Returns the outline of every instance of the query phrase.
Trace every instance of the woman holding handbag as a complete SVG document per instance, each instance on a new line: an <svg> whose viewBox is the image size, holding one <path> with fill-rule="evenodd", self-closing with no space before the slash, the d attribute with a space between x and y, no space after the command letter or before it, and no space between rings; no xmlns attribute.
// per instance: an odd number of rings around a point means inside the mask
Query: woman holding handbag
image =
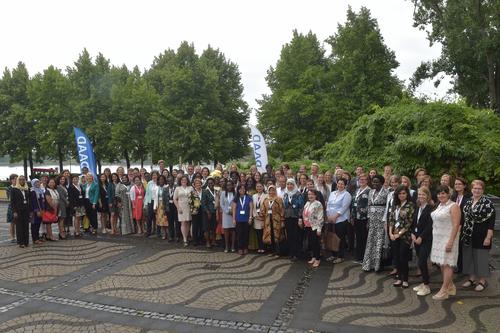
<svg viewBox="0 0 500 333"><path fill-rule="evenodd" d="M57 223L59 219L58 217L59 195L56 188L56 182L54 178L48 179L47 187L45 192L46 208L42 216L42 221L45 226L46 224L47 232L47 237L46 235L48 241L54 241L56 240L53 234L52 229L52 223Z"/></svg>

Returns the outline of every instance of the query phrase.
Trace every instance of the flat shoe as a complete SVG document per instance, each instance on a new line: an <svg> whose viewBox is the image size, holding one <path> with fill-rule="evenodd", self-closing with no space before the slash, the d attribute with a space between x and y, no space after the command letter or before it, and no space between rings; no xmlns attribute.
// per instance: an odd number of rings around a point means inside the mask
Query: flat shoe
<svg viewBox="0 0 500 333"><path fill-rule="evenodd" d="M474 287L474 291L479 292L481 292L485 290L487 286L487 282L484 283L478 282L475 288Z"/></svg>

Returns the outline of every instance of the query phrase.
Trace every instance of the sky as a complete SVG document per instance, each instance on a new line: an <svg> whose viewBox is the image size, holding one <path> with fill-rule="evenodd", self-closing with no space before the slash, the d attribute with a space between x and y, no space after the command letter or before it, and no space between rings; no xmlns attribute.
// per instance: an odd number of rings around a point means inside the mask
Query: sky
<svg viewBox="0 0 500 333"><path fill-rule="evenodd" d="M255 100L269 92L265 79L267 70L277 62L282 46L291 40L294 28L303 33L313 31L321 42L335 33L338 25L345 22L348 4L356 11L362 6L369 8L373 17L377 19L386 45L395 52L400 65L395 71L396 75L407 83L420 62L437 58L440 53L440 45L430 47L425 32L413 27L413 4L408 0L332 0L328 1L264 0L202 0L162 1L144 0L140 1L120 0L39 0L0 1L2 41L0 55L0 68L14 68L19 61L25 62L31 76L52 65L62 69L72 65L84 47L94 56L100 52L115 65L127 65L130 69L136 65L142 70L149 68L154 58L168 48L176 49L182 41L193 42L199 54L209 45L219 49L229 59L239 65L244 89L244 98L252 109L259 108ZM416 93L435 99L444 98L450 86L448 79L436 89L431 82L424 83ZM256 119L254 111L249 122L255 125Z"/></svg>

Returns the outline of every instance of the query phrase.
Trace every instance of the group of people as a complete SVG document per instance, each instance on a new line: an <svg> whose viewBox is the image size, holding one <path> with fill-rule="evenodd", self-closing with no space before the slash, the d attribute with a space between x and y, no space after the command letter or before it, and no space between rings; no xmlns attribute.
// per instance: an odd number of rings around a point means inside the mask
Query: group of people
<svg viewBox="0 0 500 333"><path fill-rule="evenodd" d="M11 237L22 247L28 246L30 226L33 244L56 240L51 226L56 223L60 241L68 238L73 227L73 237L82 237L82 233L121 235L136 234L148 237L155 235L165 240L209 248L219 245L227 252L248 253L249 249L272 256L288 256L293 261L304 257L313 268L319 267L322 258L337 264L343 262L348 252L353 252L354 260L366 271L382 271L385 266L393 266L394 287L408 288L409 263L415 249L418 269L423 282L413 289L420 297L430 294L429 262L439 265L443 274L442 287L432 298L441 300L457 293L452 277L455 270L468 276L462 287L481 292L488 286L486 278L490 276L489 259L495 220L495 210L492 203L484 194L485 185L480 179L468 183L464 178L443 174L437 186L433 186L432 179L423 168L416 169L414 183L409 177L394 175L391 167L387 165L381 175L373 168L366 173L362 166L357 167L353 176L337 164L334 172L320 172L319 164L313 163L308 173L304 164L296 173L285 164L275 171L269 164L263 174L253 165L248 172L240 171L234 163L226 170L219 163L213 171L206 167L188 165L186 170L168 170L160 159L158 169L148 172L144 169L118 167L114 174L108 168L96 178L84 167L81 175L71 175L67 169L57 177L42 176L31 180L30 189L24 176L11 175L8 191L10 202L7 219L11 224Z"/></svg>

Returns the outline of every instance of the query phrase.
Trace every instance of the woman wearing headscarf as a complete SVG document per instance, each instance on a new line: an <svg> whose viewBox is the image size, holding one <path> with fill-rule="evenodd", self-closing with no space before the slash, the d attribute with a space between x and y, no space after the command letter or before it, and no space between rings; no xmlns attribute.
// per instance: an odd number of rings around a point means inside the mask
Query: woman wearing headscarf
<svg viewBox="0 0 500 333"><path fill-rule="evenodd" d="M121 182L116 185L115 192L116 201L119 214L120 218L120 224L121 234L124 235L130 234L134 231L132 219L132 211L130 197L130 188L129 177L125 174L121 177Z"/></svg>
<svg viewBox="0 0 500 333"><path fill-rule="evenodd" d="M23 248L27 247L29 243L29 228L31 207L30 202L30 195L28 186L27 186L25 177L22 175L17 178L16 185L12 189L10 195L10 201L13 213L13 217L15 222L16 228L17 242L20 247Z"/></svg>
<svg viewBox="0 0 500 333"><path fill-rule="evenodd" d="M264 201L263 206L261 210L261 214L264 218L263 242L268 245L271 245L271 254L275 253L275 256L279 256L280 252L280 242L283 238L282 228L284 225L284 213L283 200L277 196L276 186L270 185L268 189L268 197Z"/></svg>
<svg viewBox="0 0 500 333"><path fill-rule="evenodd" d="M495 221L495 209L493 203L489 199L484 196L484 183L480 180L475 180L471 183L472 187L472 198L467 201L463 209L464 215L464 223L461 237L463 244L463 273L469 275L468 281L461 285L466 288L475 286L475 291L480 292L484 290L487 286L486 278L490 276L489 264Z"/></svg>
<svg viewBox="0 0 500 333"><path fill-rule="evenodd" d="M37 179L33 179L31 182L32 186L31 193L31 210L33 214L33 221L31 225L31 229L32 239L34 244L40 244L44 242L40 237L39 230L40 232L40 226L42 222L42 213L45 208L45 203L44 190L41 186L41 182Z"/></svg>
<svg viewBox="0 0 500 333"><path fill-rule="evenodd" d="M285 225L290 258L293 262L296 260L299 254L299 229L301 225L302 210L304 206L304 202L303 197L298 190L297 186L294 179L291 178L286 181L286 188L283 197L284 209Z"/></svg>

